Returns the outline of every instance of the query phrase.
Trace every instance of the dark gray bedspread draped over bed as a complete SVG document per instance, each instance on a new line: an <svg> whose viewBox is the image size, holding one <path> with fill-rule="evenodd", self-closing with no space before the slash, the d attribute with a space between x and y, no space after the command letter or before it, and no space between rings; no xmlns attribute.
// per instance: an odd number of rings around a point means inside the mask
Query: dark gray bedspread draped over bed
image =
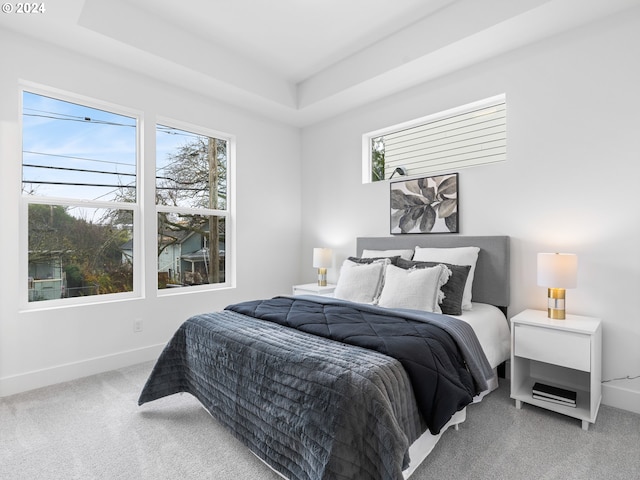
<svg viewBox="0 0 640 480"><path fill-rule="evenodd" d="M224 424L255 453L283 475L292 480L371 479L399 480L408 463L408 448L427 426L437 432L442 425L424 425L431 413L421 414L406 367L406 358L398 360L382 352L347 344L351 338L333 339L318 336L318 315L328 319L327 311L337 314L342 326L346 317L377 316L382 309L389 318L390 310L356 305L333 299L290 297L277 297L271 300L239 304L224 311L195 316L185 322L164 349L139 398L139 405L174 393L187 392L195 396L215 418ZM442 317L447 334L462 346L452 354L463 363L453 368L470 372L469 399L455 399L449 416L472 400L470 396L485 388L489 378L493 375L472 331L468 332L459 320L437 315L430 318L408 311L398 313L401 324L416 323L417 315L430 325ZM446 371L435 383L433 409L450 408L451 398L438 397L437 384L451 384L451 371ZM326 332L339 332L345 328L329 327ZM365 335L367 344L380 343ZM313 331L313 336L290 327ZM425 358L439 355L423 352ZM317 320L308 320L313 311Z"/></svg>

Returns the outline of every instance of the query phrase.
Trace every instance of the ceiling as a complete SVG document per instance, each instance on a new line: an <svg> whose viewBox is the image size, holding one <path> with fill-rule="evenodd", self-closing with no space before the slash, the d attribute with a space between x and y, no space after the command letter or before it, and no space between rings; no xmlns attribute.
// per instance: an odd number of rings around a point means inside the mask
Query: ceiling
<svg viewBox="0 0 640 480"><path fill-rule="evenodd" d="M640 0L230 0L192 0L181 2L166 0L58 0L45 3L46 13L28 15L6 14L0 16L0 27L16 31L197 92L293 125L309 125L358 106L502 53L639 5Z"/></svg>

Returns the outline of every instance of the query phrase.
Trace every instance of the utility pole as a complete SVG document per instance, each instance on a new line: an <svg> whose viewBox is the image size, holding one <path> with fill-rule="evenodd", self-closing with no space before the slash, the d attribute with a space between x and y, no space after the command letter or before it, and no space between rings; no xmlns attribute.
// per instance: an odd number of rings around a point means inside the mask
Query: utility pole
<svg viewBox="0 0 640 480"><path fill-rule="evenodd" d="M218 216L209 216L209 257L210 261L209 272L209 284L219 283L220 268L219 241L218 220ZM208 137L208 144L207 153L209 169L209 209L218 209L218 172L217 149L217 142L215 138Z"/></svg>

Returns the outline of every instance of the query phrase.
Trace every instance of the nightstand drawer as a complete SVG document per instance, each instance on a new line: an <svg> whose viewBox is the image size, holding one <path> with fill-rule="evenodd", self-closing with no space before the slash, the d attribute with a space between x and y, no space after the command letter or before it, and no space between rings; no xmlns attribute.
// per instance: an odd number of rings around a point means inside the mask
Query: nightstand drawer
<svg viewBox="0 0 640 480"><path fill-rule="evenodd" d="M515 327L514 355L556 365L588 372L591 370L591 353L590 336L578 333L518 324Z"/></svg>

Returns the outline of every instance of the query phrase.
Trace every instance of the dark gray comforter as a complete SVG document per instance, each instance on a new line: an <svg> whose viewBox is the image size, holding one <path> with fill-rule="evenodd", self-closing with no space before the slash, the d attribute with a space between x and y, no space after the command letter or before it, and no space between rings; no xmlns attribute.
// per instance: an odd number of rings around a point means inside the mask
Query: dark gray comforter
<svg viewBox="0 0 640 480"><path fill-rule="evenodd" d="M188 392L195 396L215 418L224 424L257 455L286 477L293 480L365 479L398 480L408 463L408 447L426 427L419 411L407 373L398 360L374 351L299 332L288 327L226 310L193 317L183 324L165 348L139 397L139 405L178 392Z"/></svg>
<svg viewBox="0 0 640 480"><path fill-rule="evenodd" d="M471 403L474 396L487 389L486 376L494 375L472 329L466 322L444 315L421 311L384 308L325 297L309 297L305 296L281 297L250 301L228 306L227 309L257 318L267 320L305 332L383 353L400 361L410 378L420 411L431 433L438 434L454 413Z"/></svg>

